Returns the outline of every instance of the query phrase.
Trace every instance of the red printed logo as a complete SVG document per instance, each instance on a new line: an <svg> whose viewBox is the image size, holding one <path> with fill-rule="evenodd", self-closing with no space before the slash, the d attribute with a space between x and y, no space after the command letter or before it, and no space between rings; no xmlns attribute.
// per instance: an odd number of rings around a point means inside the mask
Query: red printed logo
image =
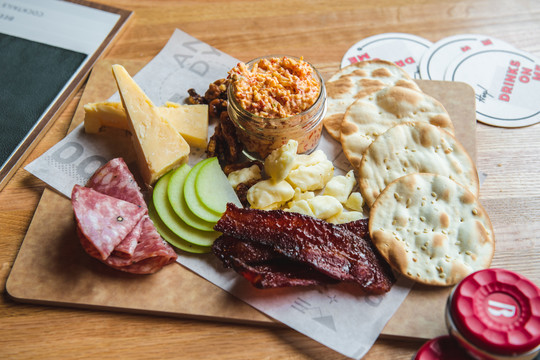
<svg viewBox="0 0 540 360"><path fill-rule="evenodd" d="M487 39L481 41L483 45L491 45L493 44L492 41L493 40Z"/></svg>

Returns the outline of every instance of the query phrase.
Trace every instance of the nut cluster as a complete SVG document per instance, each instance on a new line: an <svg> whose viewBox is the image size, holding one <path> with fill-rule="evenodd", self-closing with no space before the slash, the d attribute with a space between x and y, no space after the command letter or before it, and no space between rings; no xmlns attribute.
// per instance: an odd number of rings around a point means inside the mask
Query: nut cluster
<svg viewBox="0 0 540 360"><path fill-rule="evenodd" d="M206 151L208 157L216 156L222 166L237 162L241 153L243 148L236 134L236 129L229 117L227 111L227 89L229 85L229 80L225 79L219 79L209 85L209 87L204 96L199 95L194 89L188 89L189 97L188 102L192 104L208 104L209 119L218 119L218 123L215 128L214 133L209 140Z"/></svg>

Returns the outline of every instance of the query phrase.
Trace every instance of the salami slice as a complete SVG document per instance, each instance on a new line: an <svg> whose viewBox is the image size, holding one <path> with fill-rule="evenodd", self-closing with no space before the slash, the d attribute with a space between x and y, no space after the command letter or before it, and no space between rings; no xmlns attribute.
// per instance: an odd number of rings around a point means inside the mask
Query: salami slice
<svg viewBox="0 0 540 360"><path fill-rule="evenodd" d="M154 273L162 267L176 260L177 255L173 249L164 241L156 230L154 225L149 217L145 215L142 221L142 230L135 250L131 258L124 258L113 254L104 262L116 269L133 273L144 274Z"/></svg>
<svg viewBox="0 0 540 360"><path fill-rule="evenodd" d="M122 158L115 158L97 170L87 183L87 187L75 185L72 195L72 202L77 222L77 229L81 244L87 253L114 268L123 271L139 274L148 274L156 272L166 265L176 260L177 255L173 248L162 239L148 215L144 197L135 179Z"/></svg>
<svg viewBox="0 0 540 360"><path fill-rule="evenodd" d="M78 185L74 185L71 197L73 209L80 233L82 234L81 243L87 253L94 257L104 260L108 258L116 246L120 244L124 239L133 229L144 215L147 213L147 209L129 202L106 195L89 188Z"/></svg>
<svg viewBox="0 0 540 360"><path fill-rule="evenodd" d="M94 173L87 183L87 186L101 193L147 208L144 198L136 181L126 164L123 158L116 158L109 161ZM129 258L132 256L137 244L137 240L140 235L142 227L142 223L137 226L132 231L114 250L114 254L121 257Z"/></svg>
<svg viewBox="0 0 540 360"><path fill-rule="evenodd" d="M143 226L145 220L144 216L124 239L120 244L115 247L112 254L124 258L130 258L132 257L137 246L142 232Z"/></svg>
<svg viewBox="0 0 540 360"><path fill-rule="evenodd" d="M108 162L95 172L93 176L89 180L86 186L104 194L123 200L127 201L140 206L146 209L147 206L144 200L144 198L136 181L125 162L122 158L115 158Z"/></svg>

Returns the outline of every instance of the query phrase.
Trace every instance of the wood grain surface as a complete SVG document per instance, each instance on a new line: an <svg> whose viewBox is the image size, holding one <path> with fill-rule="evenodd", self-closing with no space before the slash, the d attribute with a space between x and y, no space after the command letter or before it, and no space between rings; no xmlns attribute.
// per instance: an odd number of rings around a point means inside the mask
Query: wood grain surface
<svg viewBox="0 0 540 360"><path fill-rule="evenodd" d="M103 3L135 11L135 15L126 29L109 50L105 57L149 61L163 47L176 27L241 60L272 53L301 54L315 64L327 76L338 69L342 56L354 43L367 36L388 32L404 32L419 35L434 42L446 36L463 33L477 33L493 36L540 57L540 2L534 0L512 1L474 0L454 1L449 0L253 1L155 1L117 0ZM109 312L97 310L74 309L20 304L6 297L4 284L46 185L21 168L0 193L0 283L3 294L0 304L0 358L18 359L41 358L132 358L223 359L343 359L339 354L290 329ZM540 151L540 126L506 129L477 124L477 166L487 177L482 186L480 200L491 217L497 239L504 239L504 247L497 247L495 262L527 275L540 261L540 160L537 155ZM379 339L364 359L409 359L423 342L391 339ZM27 159L25 165L39 156L63 137L67 131L82 92L78 93ZM513 265L515 257L522 260Z"/></svg>

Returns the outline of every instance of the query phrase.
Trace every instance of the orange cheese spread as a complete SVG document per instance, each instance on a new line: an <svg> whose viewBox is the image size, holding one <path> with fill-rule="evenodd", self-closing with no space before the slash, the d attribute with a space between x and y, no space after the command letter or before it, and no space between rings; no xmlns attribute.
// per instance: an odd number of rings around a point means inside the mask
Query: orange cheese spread
<svg viewBox="0 0 540 360"><path fill-rule="evenodd" d="M316 102L320 92L320 85L317 79L317 75L311 65L301 59L294 59L287 57L262 58L249 69L244 63L240 63L228 73L234 84L234 95L240 106L250 113L264 118L283 118L298 114L306 110Z"/></svg>

